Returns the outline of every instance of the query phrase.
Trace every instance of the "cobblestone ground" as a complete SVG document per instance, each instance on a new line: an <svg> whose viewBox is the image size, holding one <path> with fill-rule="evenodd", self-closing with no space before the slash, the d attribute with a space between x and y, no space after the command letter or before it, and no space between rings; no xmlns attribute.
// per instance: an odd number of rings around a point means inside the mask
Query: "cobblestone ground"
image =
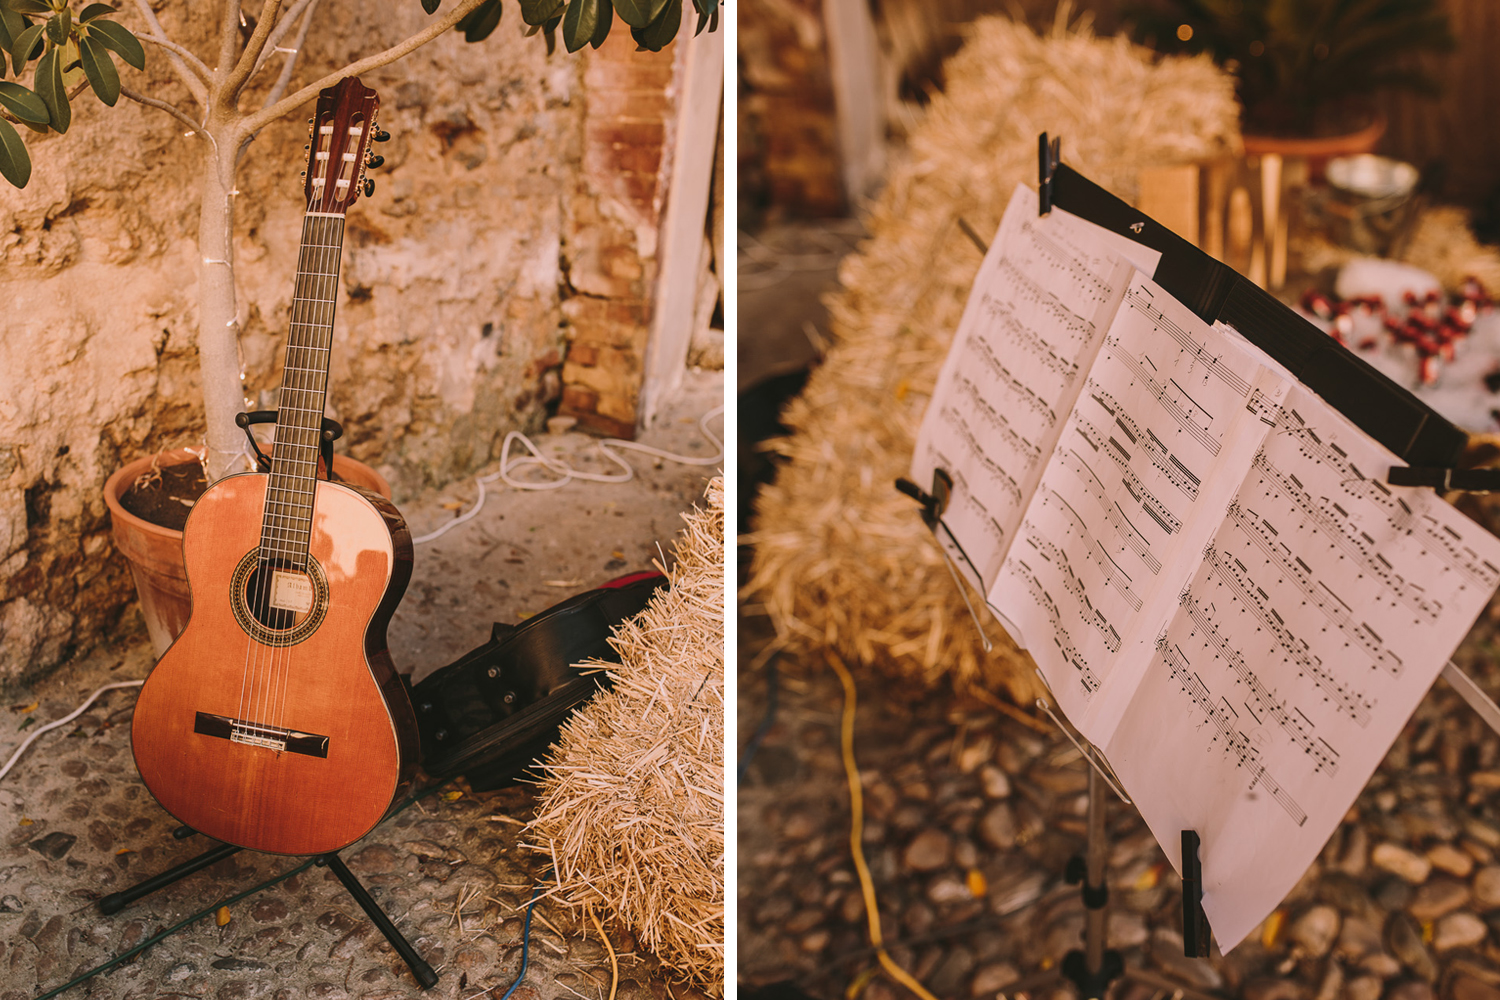
<svg viewBox="0 0 1500 1000"><path fill-rule="evenodd" d="M547 859L522 845L521 826L534 815L530 787L475 794L460 782L387 820L340 855L441 978L427 993L331 872L317 866L232 906L227 925L206 918L159 942L132 961L72 989L65 997L135 1000L176 997L252 1000L425 997L498 1000L519 974L524 907ZM0 783L0 1000L27 1000L68 981L198 911L297 866L305 859L241 852L105 918L94 902L210 849L206 838L173 839L178 823L158 806L137 775L130 751L129 725L136 694L116 690L67 727L44 734ZM623 572L648 567L682 527L679 513L700 500L710 469L641 460L636 481L623 485L577 483L548 494L499 491L476 519L417 551L415 576L391 629L391 650L399 669L422 676L485 640L492 620L514 621ZM525 978L513 1000L607 1000L612 982L609 955L586 917L543 899L536 905ZM33 687L8 692L0 709L0 762L26 734L18 728L29 717L44 722L67 715L101 684L145 677L154 659L135 615L118 641L80 658ZM722 399L722 373L691 374L680 405L669 410L645 441L679 453L711 454L712 446L697 439L696 417ZM628 931L608 921L604 925L618 957L620 1000L704 1000L635 948ZM474 501L472 480L402 506L417 531L428 531ZM563 446L583 460L593 441L570 433Z"/></svg>
<svg viewBox="0 0 1500 1000"><path fill-rule="evenodd" d="M227 925L205 918L158 943L135 960L73 989L67 996L105 998L210 997L220 1000L500 996L519 972L524 908L536 880L545 874L545 858L521 845L521 824L532 818L533 794L526 788L472 794L460 782L389 819L341 856L441 978L431 993L421 991L403 963L330 871L317 866L232 906ZM243 851L107 917L97 913L95 901L214 847L206 838L173 839L178 823L157 805L136 774L129 748L130 692L113 692L65 731L47 734L0 787L0 809L10 818L0 850L0 1000L23 1000L62 983L211 904L297 866L302 860ZM538 904L531 934L527 977L514 998L607 998L611 974L607 952L587 921L544 900ZM60 718L101 683L143 675L151 662L148 645L138 641L85 658L49 682L37 715ZM627 933L608 927L620 960L620 998L702 997L672 984L654 962L637 956Z"/></svg>
<svg viewBox="0 0 1500 1000"><path fill-rule="evenodd" d="M1202 960L1182 958L1180 883L1137 813L1111 796L1109 811L1110 946L1153 981L1115 987L1115 1000L1155 1000L1199 994L1265 1000L1500 1000L1500 739L1440 680L1420 706L1322 854L1274 916L1229 955ZM1065 864L1084 845L1087 771L1078 751L1043 718L1028 724L980 702L861 673L855 742L867 816L864 837L890 953L939 997L1049 996L1059 988L1037 982L1082 940L1083 910L1079 890L1063 882ZM781 660L777 718L739 789L739 973L741 985L791 980L814 996L835 998L872 965L862 900L848 851L848 796L837 743L841 686L826 666ZM1454 658L1494 696L1500 689L1496 639L1500 605L1492 605ZM767 678L761 672L742 677L739 699L741 747L765 714ZM879 975L863 989L866 1000L910 995ZM740 663L750 663L760 625L748 619Z"/></svg>

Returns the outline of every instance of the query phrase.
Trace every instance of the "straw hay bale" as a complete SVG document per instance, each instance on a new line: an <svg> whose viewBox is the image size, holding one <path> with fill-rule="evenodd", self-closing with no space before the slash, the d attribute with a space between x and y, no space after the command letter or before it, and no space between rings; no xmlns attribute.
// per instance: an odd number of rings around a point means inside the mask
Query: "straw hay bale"
<svg viewBox="0 0 1500 1000"><path fill-rule="evenodd" d="M724 502L722 478L715 478L707 488L708 509L684 513L687 525L675 543L669 589L658 592L640 614L619 626L612 641L623 661L610 669L614 689L596 697L569 721L544 772L536 818L527 829L535 846L551 855L558 885L553 897L580 908L602 906L629 927L640 944L697 986L722 995L724 982Z"/></svg>
<svg viewBox="0 0 1500 1000"><path fill-rule="evenodd" d="M914 503L894 490L893 479L906 473L921 418L982 257L956 225L960 216L985 236L995 231L1016 182L1036 183L1038 132L1062 137L1065 161L1124 198L1134 198L1141 168L1205 159L1233 151L1239 142L1232 80L1205 58L1162 58L1121 38L1097 39L1087 29L1066 27L1066 6L1045 38L1003 17L977 20L964 47L945 64L946 92L937 96L869 217L870 240L840 268L841 289L829 302L836 343L784 418L793 433L769 447L789 460L757 503L754 562L746 596L763 602L782 640L793 646L831 646L860 664L878 665L929 684L948 674L956 684L1007 690L1018 700L1033 697L1037 684L1032 666L992 621L985 626L999 642L988 655Z"/></svg>

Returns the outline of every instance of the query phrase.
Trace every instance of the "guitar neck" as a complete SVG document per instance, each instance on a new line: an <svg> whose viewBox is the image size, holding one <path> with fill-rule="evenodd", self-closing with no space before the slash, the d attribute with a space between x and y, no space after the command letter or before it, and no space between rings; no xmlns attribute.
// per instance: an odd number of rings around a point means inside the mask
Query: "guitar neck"
<svg viewBox="0 0 1500 1000"><path fill-rule="evenodd" d="M306 562L312 519L322 421L325 408L333 325L339 280L345 219L342 213L308 212L305 216L291 308L287 351L279 402L275 445L263 519L261 548L262 558L300 567Z"/></svg>

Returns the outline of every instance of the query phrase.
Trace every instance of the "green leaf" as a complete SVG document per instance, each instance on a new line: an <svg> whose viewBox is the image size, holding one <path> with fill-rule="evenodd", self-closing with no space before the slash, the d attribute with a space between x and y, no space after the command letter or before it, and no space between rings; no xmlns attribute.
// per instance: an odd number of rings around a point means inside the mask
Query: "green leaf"
<svg viewBox="0 0 1500 1000"><path fill-rule="evenodd" d="M49 5L38 0L4 0L3 6L22 14L43 15L49 15L53 13L53 8Z"/></svg>
<svg viewBox="0 0 1500 1000"><path fill-rule="evenodd" d="M127 29L115 21L92 21L88 26L88 30L95 41L115 51L128 64L137 69L144 69L145 61L144 49L138 39Z"/></svg>
<svg viewBox="0 0 1500 1000"><path fill-rule="evenodd" d="M654 21L643 28L632 28L631 34L641 48L656 52L660 51L675 38L680 28L682 11L681 2L666 2Z"/></svg>
<svg viewBox="0 0 1500 1000"><path fill-rule="evenodd" d="M18 84L6 81L0 83L0 105L23 121L46 125L50 120L50 115L46 106L34 92Z"/></svg>
<svg viewBox="0 0 1500 1000"><path fill-rule="evenodd" d="M44 25L38 24L27 28L17 37L11 51L16 75L20 75L28 61L36 55L43 42L42 36L45 29Z"/></svg>
<svg viewBox="0 0 1500 1000"><path fill-rule="evenodd" d="M613 0L613 7L624 22L633 28L643 28L650 24L661 11L664 5L653 0Z"/></svg>
<svg viewBox="0 0 1500 1000"><path fill-rule="evenodd" d="M28 183L31 171L31 161L24 145L18 133L7 121L0 119L0 175L17 188L23 188Z"/></svg>
<svg viewBox="0 0 1500 1000"><path fill-rule="evenodd" d="M106 48L87 37L80 39L80 53L82 65L91 87L103 103L112 107L117 103L120 93L120 79Z"/></svg>
<svg viewBox="0 0 1500 1000"><path fill-rule="evenodd" d="M604 43L610 31L614 18L613 8L609 0L601 0L600 5L601 9L595 30L589 39L590 46L596 50Z"/></svg>
<svg viewBox="0 0 1500 1000"><path fill-rule="evenodd" d="M531 33L541 29L544 35L546 56L550 57L556 52L557 28L561 22L561 17L554 17L539 28L530 28Z"/></svg>
<svg viewBox="0 0 1500 1000"><path fill-rule="evenodd" d="M83 9L78 19L80 24L85 23L97 17L115 13L114 8L108 4L102 3L95 3L89 5Z"/></svg>
<svg viewBox="0 0 1500 1000"><path fill-rule="evenodd" d="M46 31L49 39L56 45L61 46L66 44L72 28L70 11L64 9L46 22Z"/></svg>
<svg viewBox="0 0 1500 1000"><path fill-rule="evenodd" d="M71 121L71 111L63 84L60 49L49 49L40 59L36 68L35 81L36 92L49 109L51 127L59 133L66 133Z"/></svg>
<svg viewBox="0 0 1500 1000"><path fill-rule="evenodd" d="M441 0L420 0L425 13L430 15L436 12L440 4Z"/></svg>
<svg viewBox="0 0 1500 1000"><path fill-rule="evenodd" d="M570 0L562 21L562 36L566 50L571 54L586 45L596 29L600 14L601 0ZM608 0L602 0L606 5Z"/></svg>
<svg viewBox="0 0 1500 1000"><path fill-rule="evenodd" d="M564 0L519 0L523 21L528 25L539 27L558 14L564 5Z"/></svg>
<svg viewBox="0 0 1500 1000"><path fill-rule="evenodd" d="M0 23L3 23L11 38L17 37L30 23L18 13L0 5Z"/></svg>
<svg viewBox="0 0 1500 1000"><path fill-rule="evenodd" d="M489 36L499 24L502 12L501 0L488 0L472 11L457 23L456 28L464 32L466 41L471 43L481 41Z"/></svg>

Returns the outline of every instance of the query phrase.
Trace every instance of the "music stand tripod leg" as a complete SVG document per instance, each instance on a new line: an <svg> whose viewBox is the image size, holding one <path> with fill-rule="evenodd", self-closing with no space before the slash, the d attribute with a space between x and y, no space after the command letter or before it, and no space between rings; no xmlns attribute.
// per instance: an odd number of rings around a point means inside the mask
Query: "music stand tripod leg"
<svg viewBox="0 0 1500 1000"><path fill-rule="evenodd" d="M1097 1000L1104 996L1110 984L1124 973L1123 959L1118 952L1106 948L1108 891L1106 882L1107 844L1105 783L1096 767L1089 770L1086 856L1070 864L1069 881L1073 881L1073 875L1080 875L1081 889L1085 908L1084 951L1069 951L1061 964L1062 974L1077 987L1083 1000ZM1083 861L1081 872L1076 869L1079 860Z"/></svg>
<svg viewBox="0 0 1500 1000"><path fill-rule="evenodd" d="M336 876L409 967L423 989L429 989L438 983L439 977L429 964L423 959L395 926L378 904L335 852L319 856L318 863L327 866Z"/></svg>
<svg viewBox="0 0 1500 1000"><path fill-rule="evenodd" d="M110 915L118 912L130 903L158 890L236 853L243 848L228 844L220 844L205 853L125 890L107 895L98 901L98 908L103 914Z"/></svg>

